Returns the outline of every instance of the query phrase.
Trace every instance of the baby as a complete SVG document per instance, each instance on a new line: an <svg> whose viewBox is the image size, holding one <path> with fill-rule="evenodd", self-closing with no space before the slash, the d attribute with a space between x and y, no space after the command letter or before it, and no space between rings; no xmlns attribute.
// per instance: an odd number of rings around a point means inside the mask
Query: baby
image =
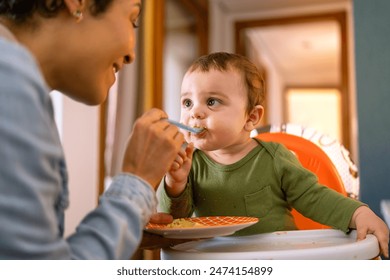
<svg viewBox="0 0 390 280"><path fill-rule="evenodd" d="M159 189L160 202L159 211L171 213L175 218L190 217L194 212L196 216L211 216L220 215L257 217L261 220L257 224L237 232L236 236L284 230L297 230L291 211L292 207L304 215L316 221L347 232L351 229L357 229L358 239L364 239L367 233L374 233L379 241L382 254L388 258L389 230L385 223L365 204L342 195L325 186L319 184L315 175L303 168L295 156L281 144L266 142L250 137L251 131L259 125L264 112L263 104L264 94L263 80L255 65L243 56L220 52L201 57L192 64L183 79L181 91L181 122L189 126L205 128L201 133L184 132L185 138L189 145L181 151L171 169L166 175Z"/></svg>

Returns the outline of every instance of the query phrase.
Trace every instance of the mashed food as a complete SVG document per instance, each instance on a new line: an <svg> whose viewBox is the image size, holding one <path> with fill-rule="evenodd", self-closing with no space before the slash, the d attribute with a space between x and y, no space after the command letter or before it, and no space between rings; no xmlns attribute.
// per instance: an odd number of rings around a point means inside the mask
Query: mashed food
<svg viewBox="0 0 390 280"><path fill-rule="evenodd" d="M174 219L173 222L167 225L168 228L186 228L199 227L203 227L203 225L199 223L189 220L182 218L178 218L180 219Z"/></svg>

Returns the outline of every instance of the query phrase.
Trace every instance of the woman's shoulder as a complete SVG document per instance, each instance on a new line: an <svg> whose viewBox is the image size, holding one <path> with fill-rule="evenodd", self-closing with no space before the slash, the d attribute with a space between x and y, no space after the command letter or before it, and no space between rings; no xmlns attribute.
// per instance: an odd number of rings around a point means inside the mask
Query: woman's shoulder
<svg viewBox="0 0 390 280"><path fill-rule="evenodd" d="M37 63L35 59L31 53L23 46L18 43L9 41L0 37L0 79L2 80L7 79L8 83L6 84L10 84L8 79L19 79L19 83L24 81L20 78L24 78L28 80L39 80L39 82L42 82L41 72Z"/></svg>
<svg viewBox="0 0 390 280"><path fill-rule="evenodd" d="M0 89L2 96L8 100L11 98L19 99L21 98L28 99L32 102L31 98L38 102L46 104L49 97L48 92L50 91L42 76L41 71L35 59L29 51L24 47L17 43L0 38Z"/></svg>
<svg viewBox="0 0 390 280"><path fill-rule="evenodd" d="M34 60L31 54L25 47L20 44L19 43L8 40L2 37L0 37L0 62L3 64L8 64L8 65L13 67L17 65L22 62L27 63Z"/></svg>

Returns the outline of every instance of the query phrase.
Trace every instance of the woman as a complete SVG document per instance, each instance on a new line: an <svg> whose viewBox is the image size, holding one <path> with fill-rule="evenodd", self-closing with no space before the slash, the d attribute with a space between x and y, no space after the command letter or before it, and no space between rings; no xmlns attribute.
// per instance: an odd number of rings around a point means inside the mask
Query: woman
<svg viewBox="0 0 390 280"><path fill-rule="evenodd" d="M154 189L168 170L180 149L184 138L177 128L160 119L168 117L164 112L156 109L147 112L136 121L124 157L122 173L116 176L107 192L102 195L99 206L85 217L78 227L76 232L68 238L63 238L64 211L68 204L67 171L63 152L54 122L49 92L55 89L80 102L91 105L101 104L106 98L109 90L115 80L115 72L134 60L135 30L141 7L141 0L0 0L0 157L3 162L0 166L0 259L126 259L132 256L142 238L142 230L155 208L156 202Z"/></svg>

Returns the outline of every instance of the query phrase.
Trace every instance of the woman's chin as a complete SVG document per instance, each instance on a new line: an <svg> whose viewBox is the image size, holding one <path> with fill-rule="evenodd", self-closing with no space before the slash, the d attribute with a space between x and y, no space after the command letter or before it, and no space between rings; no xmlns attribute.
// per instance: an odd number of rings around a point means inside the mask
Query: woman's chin
<svg viewBox="0 0 390 280"><path fill-rule="evenodd" d="M81 99L77 100L78 101L85 104L86 105L93 106L97 106L103 104L107 97L107 94L100 94L98 95L87 96L83 98L79 98Z"/></svg>
<svg viewBox="0 0 390 280"><path fill-rule="evenodd" d="M101 105L106 99L107 95L98 95L94 96L89 97L91 98L86 98L83 100L80 101L84 103L85 104L90 106L94 106Z"/></svg>

